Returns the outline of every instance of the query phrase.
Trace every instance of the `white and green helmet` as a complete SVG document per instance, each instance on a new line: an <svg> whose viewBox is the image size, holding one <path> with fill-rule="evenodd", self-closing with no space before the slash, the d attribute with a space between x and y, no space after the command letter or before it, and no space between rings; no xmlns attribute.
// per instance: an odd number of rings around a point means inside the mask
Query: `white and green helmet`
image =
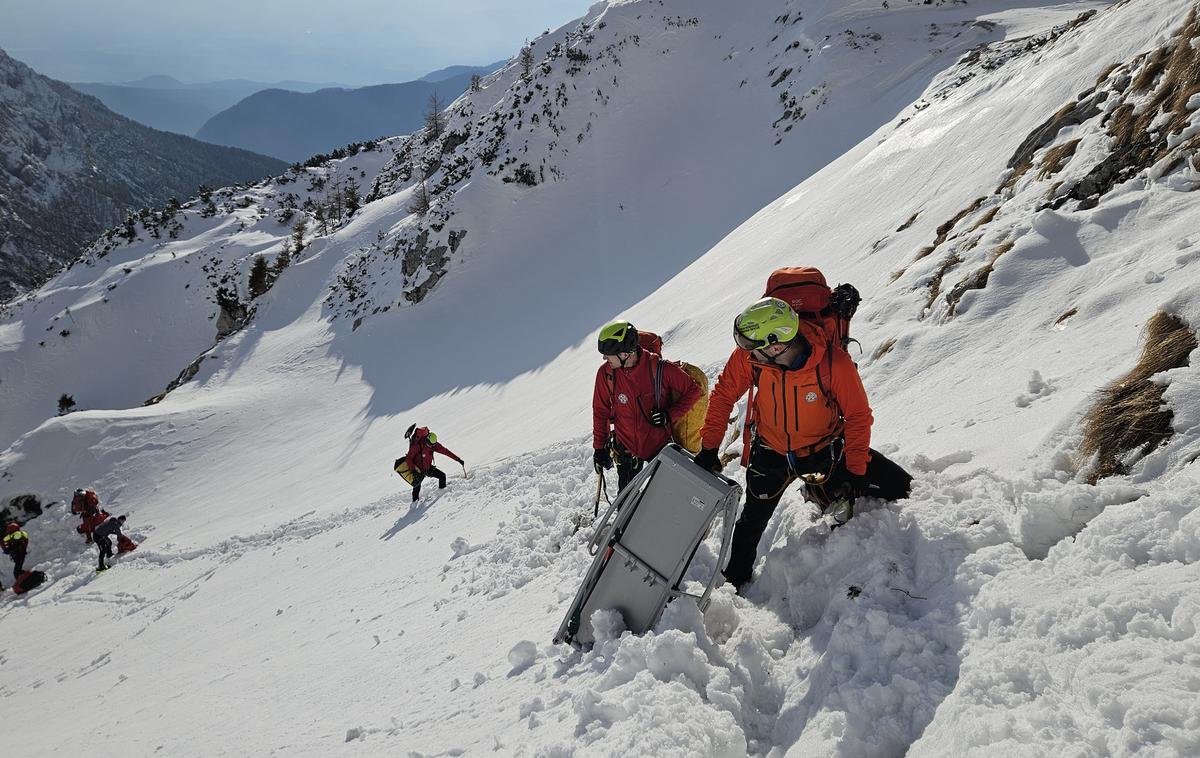
<svg viewBox="0 0 1200 758"><path fill-rule="evenodd" d="M762 348L770 345L790 342L799 335L799 315L785 302L777 298L765 297L748 306L734 320L734 337L738 346L748 351Z"/></svg>

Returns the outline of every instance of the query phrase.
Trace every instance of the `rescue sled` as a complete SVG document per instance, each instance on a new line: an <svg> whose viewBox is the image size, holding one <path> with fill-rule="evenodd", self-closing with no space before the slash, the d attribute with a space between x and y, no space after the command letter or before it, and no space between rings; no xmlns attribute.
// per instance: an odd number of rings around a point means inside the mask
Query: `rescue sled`
<svg viewBox="0 0 1200 758"><path fill-rule="evenodd" d="M15 581L12 588L14 593L19 595L29 591L39 586L45 581L46 577L45 572L34 570L26 570Z"/></svg>
<svg viewBox="0 0 1200 758"><path fill-rule="evenodd" d="M617 609L621 614L629 631L639 635L655 626L669 600L685 595L696 599L701 610L706 610L711 592L721 579L719 568L709 579L702 594L696 596L679 588L695 553L717 515L723 515L723 533L717 567L723 566L729 553L741 487L724 476L708 473L695 465L690 455L676 444L670 444L643 469L618 496L598 523L589 550L596 556L553 641L588 647L595 641L590 618L596 609Z"/></svg>

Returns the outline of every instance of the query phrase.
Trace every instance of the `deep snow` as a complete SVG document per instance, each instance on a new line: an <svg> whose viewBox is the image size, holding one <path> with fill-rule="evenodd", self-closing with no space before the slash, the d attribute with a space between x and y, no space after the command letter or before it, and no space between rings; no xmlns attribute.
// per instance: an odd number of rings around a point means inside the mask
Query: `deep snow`
<svg viewBox="0 0 1200 758"><path fill-rule="evenodd" d="M41 591L0 605L1 703L20 723L21 753L48 756L113 746L137 754L825 755L1191 755L1200 750L1196 452L1200 387L1194 362L1165 376L1177 434L1123 477L1086 486L1076 459L1080 416L1098 388L1134 363L1142 324L1161 307L1197 324L1194 168L1138 172L1087 209L1041 207L1105 154L1099 118L1069 127L1053 141L1082 140L1058 174L1030 172L1003 191L1009 157L1032 130L1107 74L1170 40L1192 3L1164 0L1122 4L995 2L882 9L875 3L776 2L751 14L725 4L633 1L593 6L588 28L642 40L622 49L619 75L597 56L586 77L637 76L557 125L570 137L591 121L598 150L553 157L564 178L528 189L478 172L444 199L467 234L438 285L419 305L404 304L399 289L417 283L379 251L410 228L411 181L363 208L346 227L316 241L263 298L248 328L213 346L205 265L243 275L254 252L276 253L288 227L258 213L278 186L251 187L252 205L209 220L191 215L179 240L145 240L68 271L0 322L2 407L0 496L32 491L52 498L93 482L145 544L100 577L60 504L30 524L34 562L52 577ZM758 577L743 599L722 588L703 616L689 600L671 604L656 632L632 638L612 615L596 620L603 639L586 654L549 642L585 569L594 483L586 436L597 327L618 314L664 335L667 356L689 359L714 374L730 351L729 321L777 265L814 264L865 292L854 330L876 417L874 444L918 474L911 500L872 506L836 533L814 520L793 487L764 537ZM415 506L389 467L412 420L431 425L472 471ZM794 91L825 93L779 145L772 56L798 38ZM306 173L385 172L397 141ZM357 328L333 311L355 272L376 307ZM525 91L510 66L473 97L475 114ZM75 392L92 409L46 419L76 364L90 371ZM952 314L945 294L1008 242L982 289L965 289ZM156 406L138 406L210 347L196 375ZM540 155L550 137L545 128L504 143ZM697 577L714 569L714 543L696 554ZM942 226L982 197L924 258ZM983 41L982 64L954 63ZM543 83L578 81L552 66ZM946 286L929 300L939 270Z"/></svg>

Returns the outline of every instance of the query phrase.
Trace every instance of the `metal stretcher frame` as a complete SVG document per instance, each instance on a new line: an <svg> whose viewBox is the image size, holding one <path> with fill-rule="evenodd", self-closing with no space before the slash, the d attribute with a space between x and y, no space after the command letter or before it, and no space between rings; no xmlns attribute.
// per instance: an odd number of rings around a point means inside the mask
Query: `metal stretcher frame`
<svg viewBox="0 0 1200 758"><path fill-rule="evenodd" d="M741 486L723 476L709 473L696 466L687 452L672 443L644 467L614 501L598 523L588 549L595 557L553 641L588 647L595 641L590 620L593 611L608 607L620 611L628 630L638 635L654 627L669 600L683 596L694 597L703 612L730 551L737 507L741 497ZM717 515L724 514L722 541L716 569L700 595L688 593L679 588L694 555Z"/></svg>

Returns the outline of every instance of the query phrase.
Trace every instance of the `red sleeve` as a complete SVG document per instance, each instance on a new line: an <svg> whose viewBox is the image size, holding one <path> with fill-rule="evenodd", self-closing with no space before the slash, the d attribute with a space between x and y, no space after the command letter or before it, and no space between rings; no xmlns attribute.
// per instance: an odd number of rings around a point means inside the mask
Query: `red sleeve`
<svg viewBox="0 0 1200 758"><path fill-rule="evenodd" d="M832 393L841 410L845 420L844 430L846 469L854 474L865 474L869 458L870 437L873 417L866 392L857 369L849 355L840 350L835 350L831 383Z"/></svg>
<svg viewBox="0 0 1200 758"><path fill-rule="evenodd" d="M700 386L683 368L676 364L668 361L663 361L663 382L666 390L663 394L667 397L676 396L676 400L664 409L667 413L668 417L673 420L681 418L689 412L701 396Z"/></svg>
<svg viewBox="0 0 1200 758"><path fill-rule="evenodd" d="M440 453L462 464L464 463L463 460L439 442L434 444L433 449L434 453Z"/></svg>
<svg viewBox="0 0 1200 758"><path fill-rule="evenodd" d="M418 446L411 442L409 449L405 456L405 458L411 471L419 471L418 460Z"/></svg>
<svg viewBox="0 0 1200 758"><path fill-rule="evenodd" d="M703 448L718 448L722 442L734 404L750 389L753 377L748 353L736 347L718 378L715 386L710 395L708 408L701 436Z"/></svg>
<svg viewBox="0 0 1200 758"><path fill-rule="evenodd" d="M606 447L609 435L609 425L611 406L611 390L608 386L606 366L601 366L597 372L593 396L593 448L598 449Z"/></svg>

